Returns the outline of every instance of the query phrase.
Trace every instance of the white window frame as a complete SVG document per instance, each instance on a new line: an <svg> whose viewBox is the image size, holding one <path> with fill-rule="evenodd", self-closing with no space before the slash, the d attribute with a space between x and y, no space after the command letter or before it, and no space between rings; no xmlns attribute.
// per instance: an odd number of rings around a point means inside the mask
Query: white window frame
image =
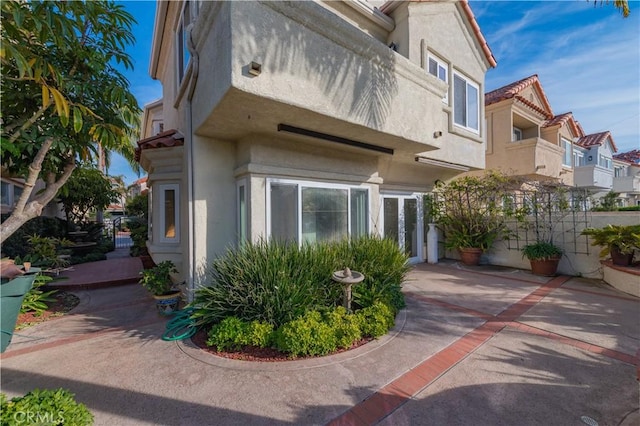
<svg viewBox="0 0 640 426"><path fill-rule="evenodd" d="M449 86L449 67L448 63L436 55L428 51L427 58L426 71L430 74L439 79L443 81ZM432 60L436 63L437 75L434 75L430 70L430 62ZM445 94L442 100L444 104L449 104L449 100L448 95L449 89ZM444 79L440 76L440 70L444 71Z"/></svg>
<svg viewBox="0 0 640 426"><path fill-rule="evenodd" d="M523 130L515 126L513 126L512 129L512 142L519 141L523 139Z"/></svg>
<svg viewBox="0 0 640 426"><path fill-rule="evenodd" d="M584 153L580 151L574 149L573 159L574 163L574 167L578 167L583 166L585 165L584 160Z"/></svg>
<svg viewBox="0 0 640 426"><path fill-rule="evenodd" d="M188 73L189 66L192 64L191 55L186 46L187 28L191 23L193 23L198 15L201 1L199 0L186 0L183 5L175 32L176 74L177 87L180 88L184 80ZM189 55L185 62L185 55Z"/></svg>
<svg viewBox="0 0 640 426"><path fill-rule="evenodd" d="M161 184L157 186L159 192L158 197L158 206L160 211L159 230L159 243L180 243L180 185L176 183L172 183L170 184ZM164 207L166 200L166 190L174 190L175 198L175 209L174 213L175 227L175 237L165 237L166 222L165 211Z"/></svg>
<svg viewBox="0 0 640 426"><path fill-rule="evenodd" d="M265 208L266 232L268 240L272 237L271 228L271 184L296 185L297 195L297 236L297 241L299 246L303 245L302 230L302 188L340 189L348 191L347 210L347 233L350 238L352 233L351 224L351 189L367 190L367 206L368 234L370 234L372 229L371 201L371 192L370 187L356 184L352 185L315 181L296 180L275 178L266 178L266 191L265 195L266 199Z"/></svg>
<svg viewBox="0 0 640 426"><path fill-rule="evenodd" d="M561 138L562 143L564 151L563 153L562 164L567 167L572 167L572 161L573 157L572 150L572 145L571 141L565 138ZM569 162L569 164L566 163L567 159Z"/></svg>
<svg viewBox="0 0 640 426"><path fill-rule="evenodd" d="M612 169L612 159L603 154L599 154L598 165L601 167L608 169Z"/></svg>
<svg viewBox="0 0 640 426"><path fill-rule="evenodd" d="M476 82L459 72L455 71L453 73L453 98L452 103L453 109L452 113L454 126L459 127L473 133L480 134L480 116L481 104L480 100L481 96L480 87ZM456 96L455 81L456 77L464 81L465 83L465 99L466 123L463 124L456 121L456 107L455 102ZM469 127L469 105L468 90L469 86L473 87L476 91L477 95L476 104L477 104L476 119L478 126L478 128Z"/></svg>

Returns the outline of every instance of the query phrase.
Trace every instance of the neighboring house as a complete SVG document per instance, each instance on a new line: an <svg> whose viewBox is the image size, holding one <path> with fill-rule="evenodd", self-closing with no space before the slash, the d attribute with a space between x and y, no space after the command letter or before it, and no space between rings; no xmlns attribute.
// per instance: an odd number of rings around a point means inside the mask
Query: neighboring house
<svg viewBox="0 0 640 426"><path fill-rule="evenodd" d="M148 179L148 176L145 176L139 179L138 179L131 184L127 189L128 193L128 197L131 198L141 195L146 194L148 191L147 183Z"/></svg>
<svg viewBox="0 0 640 426"><path fill-rule="evenodd" d="M152 225L148 247L155 261L173 260L191 287L198 284L204 267L227 249L244 241L271 238L306 243L375 233L395 238L414 261L423 258L422 194L431 190L437 180L447 180L464 171L484 169L484 77L488 68L497 65L466 2L387 2L378 9L360 1L272 2L216 2L158 1L150 70L151 76L163 83L162 107L147 107L138 152L139 162L149 174ZM152 108L162 118L163 132L153 129Z"/></svg>
<svg viewBox="0 0 640 426"><path fill-rule="evenodd" d="M1 179L1 188L0 192L1 196L0 201L0 214L8 214L12 212L17 202L23 191L24 185L24 181L21 179L5 178L4 175Z"/></svg>
<svg viewBox="0 0 640 426"><path fill-rule="evenodd" d="M618 150L609 131L581 136L575 143L575 145L582 156L580 165L575 167L574 176L574 182L577 187L588 189L596 192L596 198L600 192L609 192L613 187L613 154Z"/></svg>
<svg viewBox="0 0 640 426"><path fill-rule="evenodd" d="M613 191L619 193L618 199L620 207L636 206L640 206L640 150L634 150L623 153L617 154L613 156L614 173L613 182Z"/></svg>
<svg viewBox="0 0 640 426"><path fill-rule="evenodd" d="M485 110L487 125L486 169L499 169L509 175L529 177L533 179L553 178L569 186L574 186L574 168L580 164L582 152L575 150L573 142L584 135L582 128L570 112L558 115L554 114L537 75L533 75L492 91L485 94Z"/></svg>

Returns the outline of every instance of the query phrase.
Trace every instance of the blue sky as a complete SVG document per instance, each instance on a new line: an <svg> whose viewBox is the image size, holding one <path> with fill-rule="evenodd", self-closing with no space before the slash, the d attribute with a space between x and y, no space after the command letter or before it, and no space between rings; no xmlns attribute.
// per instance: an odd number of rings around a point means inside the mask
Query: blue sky
<svg viewBox="0 0 640 426"><path fill-rule="evenodd" d="M471 1L470 5L499 65L487 73L484 87L489 91L537 73L555 115L571 111L587 134L610 130L620 152L640 148L640 1L630 1L631 15L625 20L612 5L599 6L585 0L537 1ZM141 106L161 97L161 85L149 77L148 72L155 11L155 1L128 1L123 3L139 23L134 29L137 43L128 49L134 60L135 69L126 73L131 85L131 89ZM110 175L124 175L128 185L138 178L123 159L113 154Z"/></svg>

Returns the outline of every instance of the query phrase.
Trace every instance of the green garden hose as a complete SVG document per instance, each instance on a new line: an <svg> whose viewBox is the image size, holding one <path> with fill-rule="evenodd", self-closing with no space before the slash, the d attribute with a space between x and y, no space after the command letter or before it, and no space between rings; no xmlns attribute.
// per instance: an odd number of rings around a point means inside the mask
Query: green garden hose
<svg viewBox="0 0 640 426"><path fill-rule="evenodd" d="M195 321L191 317L194 310L193 308L187 308L176 312L174 317L167 323L165 332L162 337L162 340L169 341L183 340L193 336L197 331L198 327L195 325Z"/></svg>

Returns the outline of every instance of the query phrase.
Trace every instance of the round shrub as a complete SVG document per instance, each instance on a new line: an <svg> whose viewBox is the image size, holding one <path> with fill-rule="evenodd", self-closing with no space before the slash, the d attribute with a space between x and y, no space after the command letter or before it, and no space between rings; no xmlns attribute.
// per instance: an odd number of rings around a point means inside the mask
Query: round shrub
<svg viewBox="0 0 640 426"><path fill-rule="evenodd" d="M74 426L85 426L92 425L94 421L93 416L84 404L76 402L72 393L62 388L55 390L42 390L36 389L21 397L17 397L8 401L4 394L0 394L0 417L2 425L29 424L38 424Z"/></svg>
<svg viewBox="0 0 640 426"><path fill-rule="evenodd" d="M274 330L272 324L262 323L257 321L245 322L235 317L228 317L216 325L211 328L208 334L208 339L206 343L209 346L214 346L220 351L233 350L237 350L244 346L254 346L262 348L268 347L272 343Z"/></svg>
<svg viewBox="0 0 640 426"><path fill-rule="evenodd" d="M361 323L361 317L353 314L348 314L345 308L340 306L332 310L327 311L323 313L323 320L331 327L336 338L337 346L340 348L348 348L352 346L352 344L362 338Z"/></svg>
<svg viewBox="0 0 640 426"><path fill-rule="evenodd" d="M317 311L309 311L299 318L285 324L276 331L275 341L277 349L283 352L289 353L294 357L301 355L325 355L336 350L338 346L336 335L333 330L327 323L323 321L322 315Z"/></svg>
<svg viewBox="0 0 640 426"><path fill-rule="evenodd" d="M362 329L362 335L369 336L376 338L380 337L388 332L395 325L395 315L390 307L383 303L376 303L371 306L364 308L356 312L356 316L360 318L359 323Z"/></svg>

